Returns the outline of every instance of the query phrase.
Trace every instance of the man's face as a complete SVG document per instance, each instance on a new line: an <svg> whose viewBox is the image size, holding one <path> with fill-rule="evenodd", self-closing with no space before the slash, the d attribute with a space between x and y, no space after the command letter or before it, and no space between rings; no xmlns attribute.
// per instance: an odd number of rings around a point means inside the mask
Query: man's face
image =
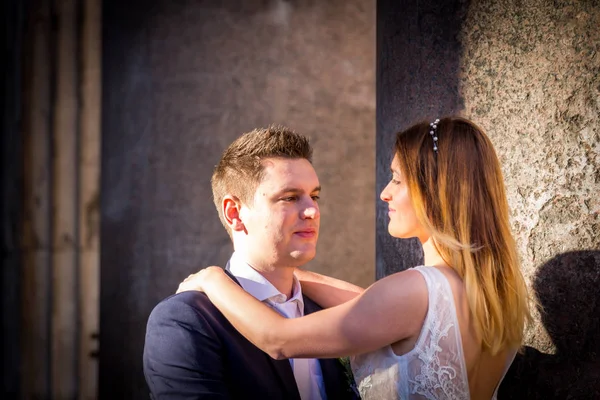
<svg viewBox="0 0 600 400"><path fill-rule="evenodd" d="M251 204L241 206L240 216L245 228L245 247L248 260L254 267L269 266L295 267L304 264L314 258L319 231L320 213L317 201L320 191L320 184L314 169L309 161L305 159L270 158L263 161L264 168L264 177L258 186Z"/></svg>

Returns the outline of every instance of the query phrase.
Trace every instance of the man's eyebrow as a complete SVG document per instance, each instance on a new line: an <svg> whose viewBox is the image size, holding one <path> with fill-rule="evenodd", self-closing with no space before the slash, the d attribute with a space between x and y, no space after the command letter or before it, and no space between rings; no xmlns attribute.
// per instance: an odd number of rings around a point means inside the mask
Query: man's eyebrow
<svg viewBox="0 0 600 400"><path fill-rule="evenodd" d="M305 191L303 190L298 188L292 187L287 187L289 188L285 188L279 191L279 193L302 193ZM316 186L311 192L321 191L321 186Z"/></svg>

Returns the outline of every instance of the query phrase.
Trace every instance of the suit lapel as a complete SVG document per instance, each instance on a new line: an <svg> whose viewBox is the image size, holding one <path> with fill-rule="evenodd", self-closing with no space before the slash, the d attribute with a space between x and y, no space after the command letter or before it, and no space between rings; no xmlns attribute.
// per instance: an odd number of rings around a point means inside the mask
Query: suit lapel
<svg viewBox="0 0 600 400"><path fill-rule="evenodd" d="M287 391L286 399L297 400L301 400L297 386L289 360L275 360L266 353L262 352L268 364L272 367L274 374L278 377L279 383L286 393ZM225 269L226 274L236 283L241 286L239 282L229 270Z"/></svg>
<svg viewBox="0 0 600 400"><path fill-rule="evenodd" d="M343 373L340 368L342 363L337 359L319 359L325 385L326 392L329 399L344 399L348 397L346 392L345 382Z"/></svg>
<svg viewBox="0 0 600 400"><path fill-rule="evenodd" d="M290 362L288 359L280 360L275 360L269 356L265 352L265 355L272 366L276 374L279 378L281 384L285 390L288 394L287 399L300 400L300 396L294 376Z"/></svg>

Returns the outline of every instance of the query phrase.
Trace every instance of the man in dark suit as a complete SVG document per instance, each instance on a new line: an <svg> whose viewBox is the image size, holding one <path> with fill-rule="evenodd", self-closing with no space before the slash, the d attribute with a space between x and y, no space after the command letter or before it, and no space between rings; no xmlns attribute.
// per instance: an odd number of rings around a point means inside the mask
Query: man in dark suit
<svg viewBox="0 0 600 400"><path fill-rule="evenodd" d="M312 150L306 138L282 127L271 127L253 131L241 136L227 148L215 169L211 180L214 200L220 218L233 241L234 252L227 266L229 275L248 292L289 319L319 310L319 306L302 294L300 284L294 275L294 269L315 258L320 216L317 202L320 190L318 178L311 164ZM266 399L328 400L357 398L351 389L343 365L336 359L306 359L274 360L238 333L202 292L188 291L167 298L156 306L149 317L144 350L144 372L153 399Z"/></svg>

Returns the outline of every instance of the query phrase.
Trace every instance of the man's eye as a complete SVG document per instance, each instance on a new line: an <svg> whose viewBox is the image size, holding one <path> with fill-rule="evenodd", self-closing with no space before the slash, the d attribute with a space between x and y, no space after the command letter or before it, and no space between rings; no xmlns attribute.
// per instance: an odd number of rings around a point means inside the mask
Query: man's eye
<svg viewBox="0 0 600 400"><path fill-rule="evenodd" d="M314 201L318 201L320 198L320 196L316 195L312 196L311 196Z"/></svg>
<svg viewBox="0 0 600 400"><path fill-rule="evenodd" d="M298 198L294 196L289 196L291 197L285 197L280 200L282 200L287 202L291 202L296 200Z"/></svg>

